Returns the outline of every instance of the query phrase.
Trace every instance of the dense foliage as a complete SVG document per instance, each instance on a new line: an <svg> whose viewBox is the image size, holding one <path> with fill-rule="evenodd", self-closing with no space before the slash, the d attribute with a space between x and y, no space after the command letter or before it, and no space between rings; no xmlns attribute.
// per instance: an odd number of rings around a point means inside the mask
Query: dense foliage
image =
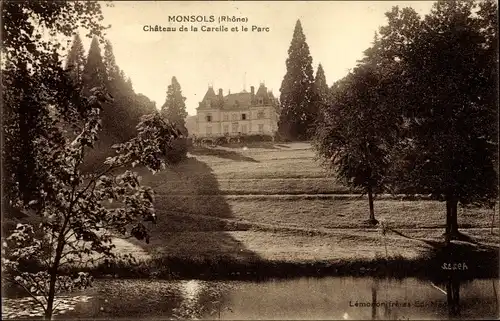
<svg viewBox="0 0 500 321"><path fill-rule="evenodd" d="M44 172L39 170L36 160L39 149L35 143L39 136L49 137L52 144L63 145L62 134L55 126L60 120L75 123L84 112L81 97L78 89L63 68L59 52L64 49L59 41L42 36L64 35L69 38L78 27L88 28L90 33L100 36L104 28L100 23L103 19L99 3L92 1L76 2L31 2L3 1L2 6L2 103L2 133L3 137L2 160L3 169L2 182L4 197L14 203L20 200L27 203L34 197L40 197L41 185L46 178ZM56 112L61 116L56 121L49 116Z"/></svg>
<svg viewBox="0 0 500 321"><path fill-rule="evenodd" d="M483 2L462 1L450 2L440 1L434 5L432 12L421 21L421 30L413 38L412 42L403 52L407 56L405 66L407 84L402 93L408 97L404 102L403 114L408 124L407 139L410 140L403 157L403 169L406 185L410 182L419 192L430 193L435 198L445 200L447 208L447 231L450 236L458 236L457 203L487 205L496 199L498 186L496 167L498 144L498 48L496 6L493 2Z"/></svg>
<svg viewBox="0 0 500 321"><path fill-rule="evenodd" d="M278 133L282 139L291 140L306 140L310 138L317 115L317 105L315 101L314 79L313 75L312 60L300 20L298 20L295 27L293 37L288 52L288 57L286 61L286 73L282 82L280 90L280 116L278 124Z"/></svg>
<svg viewBox="0 0 500 321"><path fill-rule="evenodd" d="M44 309L46 319L52 317L56 292L89 285L89 276L83 273L73 274L69 273L101 257L114 257L112 240L112 234L131 234L137 238L148 240L147 231L143 222L154 216L152 189L139 185L139 178L134 172L119 170L130 165L142 164L155 172L165 165L165 154L171 143L179 134L169 122L162 119L157 112L143 117L137 128L137 136L126 143L117 145L118 155L107 160L97 171L84 175L81 170L85 155L94 147L101 132L102 124L101 116L107 112L107 107L117 103L109 94L109 81L106 67L100 56L98 39L102 39L102 17L100 4L93 1L28 2L6 1L2 3L2 122L2 170L2 209L3 219L27 217L27 222L19 223L6 235L2 235L2 277L25 289ZM90 36L95 36L87 60L83 65L81 41L76 37L64 68L60 53L66 50L57 40L57 36L72 37L78 28L87 28ZM152 108L144 96L137 96L137 100ZM115 207L108 206L113 200Z"/></svg>
<svg viewBox="0 0 500 321"><path fill-rule="evenodd" d="M171 79L171 83L168 87L166 94L166 102L162 105L161 110L162 115L171 122L177 125L179 129L187 137L187 130L185 124L186 117L188 116L185 103L186 98L182 96L182 92L181 87L175 76Z"/></svg>
<svg viewBox="0 0 500 321"><path fill-rule="evenodd" d="M380 96L383 92L382 77L372 65L360 65L350 74L341 81L337 82L333 88L331 97L332 105L325 110L325 115L316 132L315 146L319 156L323 158L328 166L336 171L338 179L344 184L354 187L361 188L368 194L370 213L370 223L376 223L373 202L373 194L383 191L384 180L390 164L389 157L391 145L390 137L387 133L396 123L390 119L392 114L387 111L388 106L380 101Z"/></svg>
<svg viewBox="0 0 500 321"><path fill-rule="evenodd" d="M330 95L331 93L327 83L326 78L323 67L320 63L317 69L315 78L314 79L315 101L317 105L317 114L314 125L312 129L314 131L316 131L317 127L324 121L326 108L330 102L331 98Z"/></svg>
<svg viewBox="0 0 500 321"><path fill-rule="evenodd" d="M186 119L188 115L185 103L186 98L182 94L181 87L175 76L171 79L171 83L168 87L166 94L166 100L161 109L161 113L163 117L175 125L182 135L182 137L172 142L171 147L167 153L167 157L171 162L176 163L181 161L186 158L188 149L188 143L187 139L188 135L188 131L186 127Z"/></svg>
<svg viewBox="0 0 500 321"><path fill-rule="evenodd" d="M497 197L498 101L498 46L496 4L491 1L438 1L423 19L412 9L395 7L386 14L389 23L382 28L356 69L333 88L333 97L323 126L317 131L316 144L319 153L337 172L338 178L355 186L368 186L372 184L382 190L404 193L421 193L446 202L446 234L449 238L458 237L457 204L491 205Z"/></svg>

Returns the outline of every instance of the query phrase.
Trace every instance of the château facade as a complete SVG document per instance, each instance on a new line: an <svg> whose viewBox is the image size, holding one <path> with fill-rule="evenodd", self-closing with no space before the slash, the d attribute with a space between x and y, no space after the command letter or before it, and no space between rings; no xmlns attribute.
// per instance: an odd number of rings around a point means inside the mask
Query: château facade
<svg viewBox="0 0 500 321"><path fill-rule="evenodd" d="M250 92L244 91L224 96L221 88L216 95L212 87L209 87L197 110L196 127L197 129L195 135L199 137L213 137L245 135L274 135L277 129L278 116L276 112L276 108L278 103L272 92L268 90L264 84L261 83L256 93L253 85Z"/></svg>

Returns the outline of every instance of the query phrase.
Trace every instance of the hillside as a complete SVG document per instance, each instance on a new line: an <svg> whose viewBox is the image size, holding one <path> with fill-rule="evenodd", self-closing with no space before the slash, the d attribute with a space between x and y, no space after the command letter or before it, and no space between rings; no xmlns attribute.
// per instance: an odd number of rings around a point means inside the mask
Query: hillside
<svg viewBox="0 0 500 321"><path fill-rule="evenodd" d="M262 264L317 264L329 262L340 268L358 262L368 263L383 258L414 262L424 259L435 251L434 245L443 239L445 216L445 203L427 200L405 200L392 197L378 197L375 201L375 216L384 226L384 234L380 225L374 228L367 223L369 210L366 197L335 182L316 160L310 145L305 143L279 144L263 143L252 146L228 148L196 148L189 153L187 161L152 175L144 168L135 169L143 176L142 183L155 189L155 207L158 218L157 225L147 224L151 233L150 244L130 238L114 240L119 253L135 253L139 260L156 262L144 273L151 273L156 269L163 270L170 260L181 266L167 268L181 271L192 270L195 276L198 262L209 262L218 270L236 262L245 266L250 262ZM489 246L499 243L498 224L491 209L479 208L460 208L459 213L459 225L462 232L477 241ZM127 266L124 271L131 271Z"/></svg>
<svg viewBox="0 0 500 321"><path fill-rule="evenodd" d="M157 225L151 227L152 235L150 244L132 240L134 244L145 250L151 257L162 260L167 259L210 260L223 257L238 261L292 262L297 263L333 261L339 262L368 261L382 257L396 257L413 260L423 257L433 250L428 240L440 240L444 231L445 208L443 203L425 200L413 201L384 198L375 200L375 215L389 230L383 237L380 227L374 229L366 223L368 216L368 203L366 198L336 183L314 159L314 153L309 145L304 143L262 146L257 148L233 148L199 149L192 151L187 162L151 176L142 168L143 182L156 190L156 208L159 221ZM498 243L498 234L490 233L492 210L476 208L462 208L459 217L460 229L478 241L491 244Z"/></svg>

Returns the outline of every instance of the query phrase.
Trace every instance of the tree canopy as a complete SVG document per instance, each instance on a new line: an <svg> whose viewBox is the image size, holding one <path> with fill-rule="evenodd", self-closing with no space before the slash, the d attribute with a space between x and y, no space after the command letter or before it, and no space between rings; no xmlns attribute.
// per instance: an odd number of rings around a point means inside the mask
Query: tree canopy
<svg viewBox="0 0 500 321"><path fill-rule="evenodd" d="M130 171L119 173L115 169L141 164L155 172L165 166L165 152L178 134L174 127L155 113L143 117L138 125L136 137L117 147L119 154L100 165L102 170L83 175L82 167L84 156L94 147L102 128L101 116L113 102L107 88L107 73L101 57L98 39L102 39L102 16L100 4L95 1L26 2L7 1L2 3L2 82L2 158L2 213L7 220L21 212L32 220L16 224L6 235L2 234L2 278L18 285L43 307L47 320L53 317L55 293L90 284L88 274L81 272L74 274L66 267L77 266L85 258L92 258L92 253L113 258L111 233L129 233L140 239L147 239L147 231L142 222L154 213L151 188L140 186L138 176ZM82 84L78 84L77 70L81 52L78 37L76 37L65 68L60 53L63 49L56 36L72 37L80 26L89 30L89 36L94 36L82 76ZM115 200L122 205L113 209L107 206L109 200ZM140 100L151 106L141 95ZM54 37L42 37L44 33Z"/></svg>
<svg viewBox="0 0 500 321"><path fill-rule="evenodd" d="M278 133L284 138L294 140L303 140L311 138L311 129L314 125L317 113L317 105L314 101L314 80L312 64L312 60L300 20L299 19L296 23L291 44L288 50L288 57L286 61L286 73L282 82L280 90L280 116L278 124Z"/></svg>
<svg viewBox="0 0 500 321"><path fill-rule="evenodd" d="M175 76L171 79L171 83L168 87L166 95L166 102L162 105L161 110L162 115L167 119L178 126L179 130L187 137L187 130L185 124L185 120L188 115L186 108L185 102L186 98L182 96L182 92L181 87Z"/></svg>
<svg viewBox="0 0 500 321"><path fill-rule="evenodd" d="M412 9L395 7L386 14L388 22L375 37L373 45L365 51L365 56L351 74L334 86L331 105L327 111L326 124L318 131L317 144L319 154L337 171L341 178L355 184L361 180L356 174L370 172L362 169L367 163L375 171L377 179L385 189L405 193L421 193L446 202L447 224L447 236L454 237L458 236L457 203L487 205L497 198L498 136L497 84L498 66L497 31L496 4L490 1L479 2L467 1L437 1L429 14L422 18ZM369 163L370 155L375 162Z"/></svg>

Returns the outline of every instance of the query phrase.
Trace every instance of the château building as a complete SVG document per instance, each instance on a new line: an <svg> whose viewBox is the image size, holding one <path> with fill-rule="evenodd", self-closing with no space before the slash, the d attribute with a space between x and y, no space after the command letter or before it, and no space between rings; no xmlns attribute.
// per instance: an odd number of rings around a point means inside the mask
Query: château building
<svg viewBox="0 0 500 321"><path fill-rule="evenodd" d="M261 83L256 93L253 85L250 92L244 91L237 93L229 94L224 96L221 88L216 95L212 87L209 87L197 110L197 120L196 118L197 130L195 135L199 137L218 137L227 135L231 136L235 136L239 134L248 135L257 134L273 136L277 129L278 116L276 112L276 107L278 103L272 92L267 89L265 85Z"/></svg>

